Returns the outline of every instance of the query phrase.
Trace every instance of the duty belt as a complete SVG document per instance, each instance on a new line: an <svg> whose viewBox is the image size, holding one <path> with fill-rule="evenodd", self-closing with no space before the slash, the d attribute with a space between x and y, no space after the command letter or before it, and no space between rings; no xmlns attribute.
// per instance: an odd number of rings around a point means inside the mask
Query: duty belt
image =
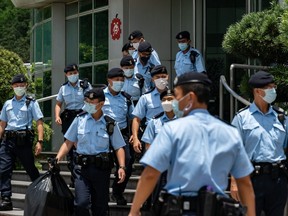
<svg viewBox="0 0 288 216"><path fill-rule="evenodd" d="M75 116L83 111L81 110L83 109L77 109L73 110L65 109L64 111L69 113L70 114L75 115Z"/></svg>
<svg viewBox="0 0 288 216"><path fill-rule="evenodd" d="M7 137L5 138L14 138L21 134L22 135L26 135L30 134L28 135L33 135L33 131L31 130L16 130L18 131L12 130L14 131L10 130L5 130L4 135L5 136Z"/></svg>
<svg viewBox="0 0 288 216"><path fill-rule="evenodd" d="M278 162L271 163L267 162L252 162L254 167L254 172L253 170L252 176L262 175L266 174L267 175L273 175L276 179L279 176L280 172L283 168L285 165L282 161L278 161Z"/></svg>

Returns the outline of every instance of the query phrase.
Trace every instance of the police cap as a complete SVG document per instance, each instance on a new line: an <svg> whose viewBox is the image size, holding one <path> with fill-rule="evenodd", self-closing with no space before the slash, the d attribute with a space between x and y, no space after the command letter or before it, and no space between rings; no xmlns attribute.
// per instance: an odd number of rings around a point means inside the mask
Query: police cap
<svg viewBox="0 0 288 216"><path fill-rule="evenodd" d="M213 83L211 81L206 74L195 72L187 72L175 78L174 83L174 87L185 84L201 83L207 86L209 86Z"/></svg>
<svg viewBox="0 0 288 216"><path fill-rule="evenodd" d="M260 88L265 86L271 83L274 83L274 77L270 73L263 71L258 71L258 72L254 74L250 77L249 82L248 82L251 87L256 88Z"/></svg>
<svg viewBox="0 0 288 216"><path fill-rule="evenodd" d="M107 78L122 77L124 77L124 71L120 68L113 68L109 70L107 74Z"/></svg>
<svg viewBox="0 0 288 216"><path fill-rule="evenodd" d="M151 71L152 72L150 72L152 77L157 74L168 74L166 67L162 65L158 65L154 67Z"/></svg>
<svg viewBox="0 0 288 216"><path fill-rule="evenodd" d="M18 74L16 75L12 78L11 85L12 83L12 85L16 83L23 83L27 82L27 81L26 77L22 74Z"/></svg>
<svg viewBox="0 0 288 216"><path fill-rule="evenodd" d="M77 70L78 72L78 66L77 65L73 63L74 64L71 64L67 65L64 69L65 74L66 73L70 71L74 71Z"/></svg>
<svg viewBox="0 0 288 216"><path fill-rule="evenodd" d="M85 93L84 96L86 98L88 98L92 100L93 99L98 99L100 101L105 101L105 95L103 91L103 88L94 88L90 90Z"/></svg>
<svg viewBox="0 0 288 216"><path fill-rule="evenodd" d="M174 91L169 89L165 91L160 94L160 100L161 100L166 96L174 96Z"/></svg>
<svg viewBox="0 0 288 216"><path fill-rule="evenodd" d="M122 58L120 64L121 67L126 66L130 66L135 65L135 61L133 57L129 56L126 56Z"/></svg>
<svg viewBox="0 0 288 216"><path fill-rule="evenodd" d="M125 44L124 45L122 48L122 53L123 51L127 51L130 49L128 48L133 48L133 45L129 42Z"/></svg>
<svg viewBox="0 0 288 216"><path fill-rule="evenodd" d="M187 31L181 31L183 32L179 32L176 36L176 39L178 40L181 39L185 39L183 38L190 40L190 33Z"/></svg>
<svg viewBox="0 0 288 216"><path fill-rule="evenodd" d="M142 41L139 45L138 50L140 52L152 52L153 50L153 49L150 43L145 41L143 43Z"/></svg>
<svg viewBox="0 0 288 216"><path fill-rule="evenodd" d="M128 40L132 40L136 38L143 38L144 37L142 32L138 30L134 30L136 31L131 32L128 38Z"/></svg>

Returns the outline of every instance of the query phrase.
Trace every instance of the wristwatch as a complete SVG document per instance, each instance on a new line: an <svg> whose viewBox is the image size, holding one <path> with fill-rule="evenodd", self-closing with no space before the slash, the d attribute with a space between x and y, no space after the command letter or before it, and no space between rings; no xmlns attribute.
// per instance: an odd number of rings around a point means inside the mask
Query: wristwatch
<svg viewBox="0 0 288 216"><path fill-rule="evenodd" d="M37 140L37 143L38 141L41 145L43 142L43 140Z"/></svg>

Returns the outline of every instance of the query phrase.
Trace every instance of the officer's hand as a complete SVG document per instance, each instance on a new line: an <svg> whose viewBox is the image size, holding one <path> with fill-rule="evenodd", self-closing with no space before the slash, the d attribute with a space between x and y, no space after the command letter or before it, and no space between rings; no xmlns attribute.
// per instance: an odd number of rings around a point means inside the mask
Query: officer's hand
<svg viewBox="0 0 288 216"><path fill-rule="evenodd" d="M123 168L119 168L118 171L118 176L120 180L116 183L122 183L125 179L126 173L125 175L125 170Z"/></svg>
<svg viewBox="0 0 288 216"><path fill-rule="evenodd" d="M62 121L60 117L56 117L55 122L56 124L61 125L62 125Z"/></svg>
<svg viewBox="0 0 288 216"><path fill-rule="evenodd" d="M127 216L141 216L141 215L140 211L134 212L130 211L129 215Z"/></svg>
<svg viewBox="0 0 288 216"><path fill-rule="evenodd" d="M238 189L236 183L231 183L230 188L230 193L231 197L237 201L241 202L240 201L240 198L238 193Z"/></svg>
<svg viewBox="0 0 288 216"><path fill-rule="evenodd" d="M133 148L135 152L140 153L141 153L142 147L141 143L139 139L135 138L133 141Z"/></svg>
<svg viewBox="0 0 288 216"><path fill-rule="evenodd" d="M42 146L38 141L37 144L35 146L35 156L38 156L42 151Z"/></svg>

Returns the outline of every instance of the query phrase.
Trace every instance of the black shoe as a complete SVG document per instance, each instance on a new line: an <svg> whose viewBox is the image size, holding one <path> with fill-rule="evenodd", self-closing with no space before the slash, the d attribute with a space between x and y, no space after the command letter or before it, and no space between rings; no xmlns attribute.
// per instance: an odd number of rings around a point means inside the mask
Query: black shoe
<svg viewBox="0 0 288 216"><path fill-rule="evenodd" d="M127 205L127 200L122 196L124 195L120 195L112 194L111 196L111 200L117 203L117 205Z"/></svg>
<svg viewBox="0 0 288 216"><path fill-rule="evenodd" d="M0 204L0 211L4 211L13 210L13 208L11 200L9 197L2 197L2 200Z"/></svg>

